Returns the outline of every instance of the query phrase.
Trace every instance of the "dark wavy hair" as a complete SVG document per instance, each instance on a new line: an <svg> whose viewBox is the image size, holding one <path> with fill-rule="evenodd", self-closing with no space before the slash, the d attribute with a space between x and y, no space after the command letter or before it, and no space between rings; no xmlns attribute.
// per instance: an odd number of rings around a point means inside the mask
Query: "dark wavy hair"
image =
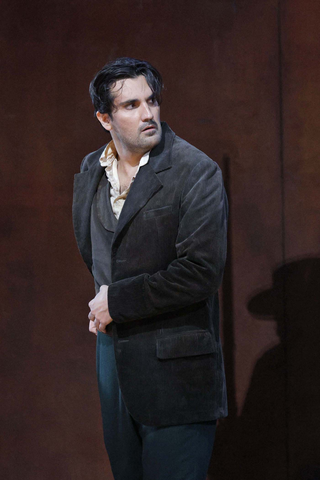
<svg viewBox="0 0 320 480"><path fill-rule="evenodd" d="M117 81L122 79L133 78L143 75L145 78L157 101L160 105L162 99L161 92L162 94L163 84L161 74L150 63L132 58L126 57L122 57L108 63L98 72L90 83L89 92L94 106L95 112L106 113L112 117L112 112L114 105L114 97L111 92L112 89Z"/></svg>

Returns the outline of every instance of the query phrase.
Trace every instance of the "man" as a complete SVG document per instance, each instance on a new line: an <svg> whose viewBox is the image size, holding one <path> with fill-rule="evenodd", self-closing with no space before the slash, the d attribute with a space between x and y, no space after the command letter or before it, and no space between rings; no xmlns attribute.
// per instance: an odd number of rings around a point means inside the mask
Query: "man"
<svg viewBox="0 0 320 480"><path fill-rule="evenodd" d="M160 123L160 108L162 80L158 71L148 63L130 58L121 58L106 65L91 82L90 93L99 123L111 134L112 142L84 158L80 174L75 176L74 204L73 211L75 233L80 251L94 278L97 295L90 301L89 330L97 335L97 371L105 441L115 480L205 480L214 441L216 419L227 415L225 381L219 327L218 288L221 282L226 252L226 227L227 203L219 167L203 153L175 135L165 123Z"/></svg>

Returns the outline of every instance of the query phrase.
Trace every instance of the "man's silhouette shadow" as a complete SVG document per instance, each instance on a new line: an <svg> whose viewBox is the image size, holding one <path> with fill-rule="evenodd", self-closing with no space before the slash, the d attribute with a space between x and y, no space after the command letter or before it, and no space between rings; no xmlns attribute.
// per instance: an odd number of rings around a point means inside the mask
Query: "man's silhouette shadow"
<svg viewBox="0 0 320 480"><path fill-rule="evenodd" d="M248 311L261 320L276 320L280 343L264 353L255 366L241 416L224 420L217 431L217 441L209 479L225 480L234 478L238 480L319 480L320 450L320 258L310 258L288 263L277 268L273 275L273 286L254 295L248 302Z"/></svg>

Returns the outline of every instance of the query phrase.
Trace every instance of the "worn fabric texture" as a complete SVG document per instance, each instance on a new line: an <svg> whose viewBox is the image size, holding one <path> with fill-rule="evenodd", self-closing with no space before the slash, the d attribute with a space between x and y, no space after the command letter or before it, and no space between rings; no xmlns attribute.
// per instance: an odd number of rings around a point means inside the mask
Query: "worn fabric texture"
<svg viewBox="0 0 320 480"><path fill-rule="evenodd" d="M200 151L174 134L166 124L162 122L162 141L151 151L149 163L141 168L131 188L118 221L114 222L110 202L106 202L107 211L100 214L100 220L109 239L104 248L96 248L101 237L91 232L91 207L104 171L98 161L105 146L84 158L80 173L75 176L73 213L75 234L82 257L93 274L102 261L111 265L109 292L108 297L119 383L125 404L134 419L145 425L154 426L174 425L214 420L227 415L227 404L223 361L219 330L218 288L221 283L226 254L227 202L220 169L217 164Z"/></svg>

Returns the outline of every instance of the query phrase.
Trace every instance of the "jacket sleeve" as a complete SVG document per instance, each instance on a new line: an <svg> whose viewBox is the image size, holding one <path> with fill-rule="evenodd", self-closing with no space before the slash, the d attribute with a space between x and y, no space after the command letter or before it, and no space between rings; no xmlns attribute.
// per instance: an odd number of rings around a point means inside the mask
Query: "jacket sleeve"
<svg viewBox="0 0 320 480"><path fill-rule="evenodd" d="M195 165L188 177L181 195L179 228L176 240L176 252L177 258L169 264L167 269L159 271L152 275L144 274L114 282L109 287L108 298L110 315L116 323L120 323L149 317L176 310L198 302L217 292L221 282L226 256L227 214L227 201L220 170L216 163L206 158Z"/></svg>

